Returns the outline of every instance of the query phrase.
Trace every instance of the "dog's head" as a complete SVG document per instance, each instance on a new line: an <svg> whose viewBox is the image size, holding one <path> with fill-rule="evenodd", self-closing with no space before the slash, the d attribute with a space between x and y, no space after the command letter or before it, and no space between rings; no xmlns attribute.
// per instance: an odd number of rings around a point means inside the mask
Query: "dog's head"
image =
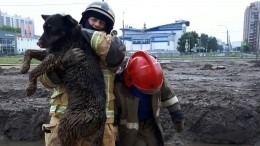
<svg viewBox="0 0 260 146"><path fill-rule="evenodd" d="M73 30L78 24L78 22L69 15L65 15L56 14L52 15L41 15L45 22L43 26L44 31L39 40L37 43L37 45L41 48L47 48L47 49L52 47L56 44L60 42L63 38L68 37L70 36Z"/></svg>

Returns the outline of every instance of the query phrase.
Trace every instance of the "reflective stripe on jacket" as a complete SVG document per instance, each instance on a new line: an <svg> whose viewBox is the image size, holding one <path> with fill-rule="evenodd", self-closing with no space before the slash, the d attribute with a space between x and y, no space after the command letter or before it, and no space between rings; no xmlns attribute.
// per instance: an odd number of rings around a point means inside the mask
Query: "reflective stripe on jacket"
<svg viewBox="0 0 260 146"><path fill-rule="evenodd" d="M117 69L118 70L120 66L120 65L123 61L125 54L125 48L124 44L120 41L119 41L110 35L106 34L105 32L99 31L95 31L91 34L90 41L91 47L95 50L97 54L100 58L100 65L102 69L106 85L107 100L106 111L107 119L107 123L114 123L114 104L115 96L113 92L114 86L114 81Z"/></svg>
<svg viewBox="0 0 260 146"><path fill-rule="evenodd" d="M46 74L39 76L39 78L40 82L47 88L53 88L54 91L52 95L51 96L50 104L51 104L50 110L49 114L52 115L63 115L68 103L68 99L67 94L65 91L64 85L56 85L51 82Z"/></svg>
<svg viewBox="0 0 260 146"><path fill-rule="evenodd" d="M106 107L107 123L114 123L114 103L115 97L113 91L114 87L114 83L115 73L107 69L103 69L102 71L103 71L104 78L106 86L106 88L107 102Z"/></svg>

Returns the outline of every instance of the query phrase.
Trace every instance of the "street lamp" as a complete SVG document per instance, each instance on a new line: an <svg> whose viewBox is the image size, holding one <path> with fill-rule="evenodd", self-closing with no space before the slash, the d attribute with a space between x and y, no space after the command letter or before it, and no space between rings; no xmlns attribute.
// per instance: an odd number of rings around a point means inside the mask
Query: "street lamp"
<svg viewBox="0 0 260 146"><path fill-rule="evenodd" d="M189 31L189 46L188 44L189 53L191 51L190 48L191 43L190 40L190 35L191 33Z"/></svg>
<svg viewBox="0 0 260 146"><path fill-rule="evenodd" d="M142 49L143 41L144 35L143 37L144 33L144 32L146 28L146 25L145 22L141 30L141 51Z"/></svg>
<svg viewBox="0 0 260 146"><path fill-rule="evenodd" d="M186 39L185 48L185 53L189 52L188 51L188 47L189 43L188 45L188 39Z"/></svg>
<svg viewBox="0 0 260 146"><path fill-rule="evenodd" d="M224 25L220 25L218 26L222 26L226 28L227 32L227 46L228 48L227 49L229 50L229 39L228 28Z"/></svg>
<svg viewBox="0 0 260 146"><path fill-rule="evenodd" d="M123 44L125 44L125 40L124 42L125 36L124 23L124 13L126 12L123 12L123 18L122 22L123 28Z"/></svg>
<svg viewBox="0 0 260 146"><path fill-rule="evenodd" d="M143 29L141 29L141 43L140 50L142 50L142 46L143 36Z"/></svg>

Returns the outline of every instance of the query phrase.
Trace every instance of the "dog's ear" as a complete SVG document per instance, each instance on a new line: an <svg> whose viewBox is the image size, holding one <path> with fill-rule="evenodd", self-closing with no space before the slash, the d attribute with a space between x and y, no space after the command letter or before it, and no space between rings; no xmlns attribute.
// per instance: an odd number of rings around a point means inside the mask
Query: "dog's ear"
<svg viewBox="0 0 260 146"><path fill-rule="evenodd" d="M44 20L45 20L51 15L41 15Z"/></svg>
<svg viewBox="0 0 260 146"><path fill-rule="evenodd" d="M78 21L77 21L74 19L69 15L65 15L64 17L63 15L63 19L65 23L69 28L73 28L77 26L78 25Z"/></svg>

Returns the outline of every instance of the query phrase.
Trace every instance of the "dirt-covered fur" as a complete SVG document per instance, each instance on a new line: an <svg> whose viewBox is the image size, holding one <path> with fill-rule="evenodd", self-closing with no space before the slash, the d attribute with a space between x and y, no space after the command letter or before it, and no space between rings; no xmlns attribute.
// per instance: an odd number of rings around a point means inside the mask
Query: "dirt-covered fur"
<svg viewBox="0 0 260 146"><path fill-rule="evenodd" d="M45 22L43 26L44 32L37 43L40 48L47 48L47 51L43 51L27 50L25 54L24 61L22 66L21 73L26 73L30 67L30 59L35 58L43 61L29 73L29 79L30 83L27 89L27 95L30 96L35 92L37 84L37 77L45 73L53 70L59 67L63 68L64 74L62 78L64 82L65 88L68 95L68 105L63 117L60 122L58 129L58 135L61 141L61 146L70 146L75 145L76 141L84 138L91 137L93 146L101 146L103 137L104 125L106 119L105 110L106 99L104 78L102 72L96 53L87 45L81 32L81 27L76 20L69 15L64 15L57 14L53 15L41 15ZM82 58L76 63L70 64L70 59L64 61L63 59L67 52L72 52L76 53L71 57L75 59Z"/></svg>

